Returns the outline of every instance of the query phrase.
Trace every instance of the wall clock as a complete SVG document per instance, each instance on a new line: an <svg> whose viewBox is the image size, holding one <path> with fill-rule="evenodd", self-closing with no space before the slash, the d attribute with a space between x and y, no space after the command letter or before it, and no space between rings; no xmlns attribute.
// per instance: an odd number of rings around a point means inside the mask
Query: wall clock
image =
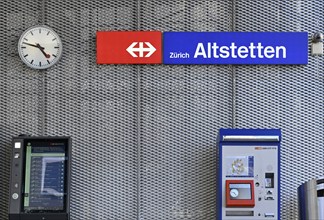
<svg viewBox="0 0 324 220"><path fill-rule="evenodd" d="M18 43L18 49L19 55L22 61L28 66L35 69L46 69L52 66L58 62L61 57L62 53L62 43L58 35L55 31L48 27L43 25L34 26L27 29L21 36Z"/></svg>

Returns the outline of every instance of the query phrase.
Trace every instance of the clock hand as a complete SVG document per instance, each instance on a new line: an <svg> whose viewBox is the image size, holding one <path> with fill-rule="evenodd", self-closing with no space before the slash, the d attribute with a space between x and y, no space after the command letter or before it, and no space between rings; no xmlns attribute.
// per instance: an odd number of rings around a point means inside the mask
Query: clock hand
<svg viewBox="0 0 324 220"><path fill-rule="evenodd" d="M50 58L50 55L46 53L45 53L44 49L46 48L39 46L41 45L37 43L36 46L36 47L40 49L43 54L46 58Z"/></svg>
<svg viewBox="0 0 324 220"><path fill-rule="evenodd" d="M33 47L39 48L39 44L36 45L24 42L22 43ZM43 49L44 49L44 48L43 47Z"/></svg>
<svg viewBox="0 0 324 220"><path fill-rule="evenodd" d="M40 46L40 44L36 43L38 44L32 44L24 42L22 43L30 46L35 47L41 50L41 51L46 58L50 58L50 55L46 53L45 53L44 49L46 48Z"/></svg>

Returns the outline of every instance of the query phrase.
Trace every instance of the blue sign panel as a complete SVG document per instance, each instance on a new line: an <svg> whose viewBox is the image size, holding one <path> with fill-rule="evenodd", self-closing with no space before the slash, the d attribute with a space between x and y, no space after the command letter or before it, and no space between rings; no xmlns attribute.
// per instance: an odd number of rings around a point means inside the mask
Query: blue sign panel
<svg viewBox="0 0 324 220"><path fill-rule="evenodd" d="M163 52L164 64L308 64L308 36L307 32L164 32L164 47Z"/></svg>

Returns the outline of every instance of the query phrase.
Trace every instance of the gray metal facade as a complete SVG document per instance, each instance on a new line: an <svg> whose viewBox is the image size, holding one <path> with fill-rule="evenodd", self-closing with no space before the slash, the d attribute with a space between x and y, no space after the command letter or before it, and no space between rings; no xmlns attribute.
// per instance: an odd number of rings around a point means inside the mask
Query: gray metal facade
<svg viewBox="0 0 324 220"><path fill-rule="evenodd" d="M7 219L10 149L11 137L23 133L38 135L67 135L73 138L73 150L71 212L71 220L172 220L181 219L212 220L216 219L217 134L220 127L254 128L282 128L283 136L281 156L281 198L282 220L297 219L297 186L312 177L323 176L324 153L323 124L323 85L324 57L310 57L308 66L216 66L114 65L96 65L95 35L98 30L218 31L305 31L311 33L324 30L323 17L324 5L322 0L150 0L89 0L85 1L71 0L2 0L0 11L0 78L0 219ZM59 64L46 71L31 70L21 62L17 50L17 44L20 34L29 27L41 23L47 24L59 33L64 44L63 56Z"/></svg>

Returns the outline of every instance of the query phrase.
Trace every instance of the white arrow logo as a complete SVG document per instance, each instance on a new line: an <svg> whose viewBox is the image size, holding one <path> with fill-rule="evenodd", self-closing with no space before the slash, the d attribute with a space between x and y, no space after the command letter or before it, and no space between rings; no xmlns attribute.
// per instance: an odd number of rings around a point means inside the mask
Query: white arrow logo
<svg viewBox="0 0 324 220"><path fill-rule="evenodd" d="M134 42L126 49L129 54L134 57L145 57L144 56L144 52L148 52L145 56L146 57L150 57L156 50L156 48L150 43L149 42ZM139 45L139 47L135 48L135 47L138 43ZM134 53L137 52L139 53L139 56L136 54ZM144 48L144 43L145 43L145 45L149 47L145 47Z"/></svg>

